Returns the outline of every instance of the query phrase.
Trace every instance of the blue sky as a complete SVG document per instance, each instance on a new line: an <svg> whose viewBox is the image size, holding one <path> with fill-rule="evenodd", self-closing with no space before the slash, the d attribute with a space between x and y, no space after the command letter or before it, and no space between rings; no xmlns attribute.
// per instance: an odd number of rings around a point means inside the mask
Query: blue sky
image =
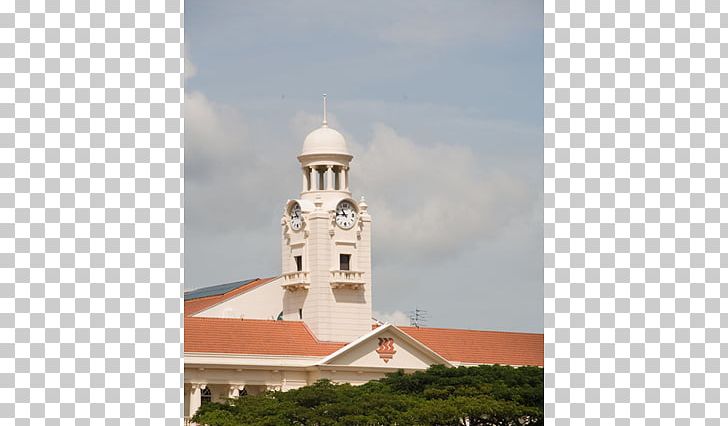
<svg viewBox="0 0 728 426"><path fill-rule="evenodd" d="M185 14L185 39L187 62L185 121L186 289L252 277L277 275L280 271L279 220L283 204L301 189L296 157L306 134L320 123L321 93L328 93L331 125L344 134L354 155L351 183L355 198L365 194L374 222L374 309L379 317L401 322L405 313L417 307L428 310L430 326L526 331L543 330L542 178L543 86L542 2L528 1L433 2L377 2L355 3L310 1L256 2L187 0Z"/></svg>

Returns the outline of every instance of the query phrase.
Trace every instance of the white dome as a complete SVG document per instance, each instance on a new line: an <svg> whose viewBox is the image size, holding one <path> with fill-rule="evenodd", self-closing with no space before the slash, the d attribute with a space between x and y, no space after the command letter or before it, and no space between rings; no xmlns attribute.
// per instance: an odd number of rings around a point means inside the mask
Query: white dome
<svg viewBox="0 0 728 426"><path fill-rule="evenodd" d="M326 126L323 126L313 131L305 138L301 155L322 154L335 154L350 155L343 135L337 131Z"/></svg>

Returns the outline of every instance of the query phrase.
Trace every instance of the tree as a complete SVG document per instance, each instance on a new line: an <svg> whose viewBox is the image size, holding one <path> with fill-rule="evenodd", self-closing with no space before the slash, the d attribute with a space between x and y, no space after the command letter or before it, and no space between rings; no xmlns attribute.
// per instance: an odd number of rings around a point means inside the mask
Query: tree
<svg viewBox="0 0 728 426"><path fill-rule="evenodd" d="M264 426L293 425L321 426L336 425L414 425L451 426L518 426L543 424L543 369L536 367L515 367L492 365L487 366L448 368L436 365L425 371L408 374L398 372L360 386L345 384L334 384L327 380L321 380L311 385L286 392L268 392L258 395L247 395L217 403L204 404L193 418L195 422L212 426L237 426L241 425Z"/></svg>

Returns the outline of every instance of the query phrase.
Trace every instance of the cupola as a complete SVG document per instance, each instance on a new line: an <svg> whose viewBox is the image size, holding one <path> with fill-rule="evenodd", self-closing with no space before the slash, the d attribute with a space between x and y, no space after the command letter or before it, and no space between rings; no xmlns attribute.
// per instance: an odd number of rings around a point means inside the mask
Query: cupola
<svg viewBox="0 0 728 426"><path fill-rule="evenodd" d="M327 115L327 96L323 94L323 118L321 127L310 132L304 140L302 152L298 157L301 164L302 174L302 198L309 198L317 196L332 197L350 196L348 177L349 164L353 157L348 150L346 142L342 134L328 126Z"/></svg>
<svg viewBox="0 0 728 426"><path fill-rule="evenodd" d="M348 151L345 140L342 134L324 124L319 128L313 131L305 138L302 152L299 158L303 156L319 154L339 154L349 156L350 154Z"/></svg>

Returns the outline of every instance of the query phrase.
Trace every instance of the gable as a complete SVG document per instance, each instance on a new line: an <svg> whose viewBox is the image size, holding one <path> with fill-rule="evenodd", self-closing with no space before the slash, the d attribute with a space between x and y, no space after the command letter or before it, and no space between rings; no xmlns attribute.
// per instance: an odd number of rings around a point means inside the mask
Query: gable
<svg viewBox="0 0 728 426"><path fill-rule="evenodd" d="M405 369L425 369L434 364L448 364L447 361L395 327L388 324L351 343L322 361L321 365L372 368Z"/></svg>
<svg viewBox="0 0 728 426"><path fill-rule="evenodd" d="M195 317L236 318L275 320L282 310L282 296L283 290L280 285L281 278L272 278L249 284L233 294L229 294L192 314Z"/></svg>

